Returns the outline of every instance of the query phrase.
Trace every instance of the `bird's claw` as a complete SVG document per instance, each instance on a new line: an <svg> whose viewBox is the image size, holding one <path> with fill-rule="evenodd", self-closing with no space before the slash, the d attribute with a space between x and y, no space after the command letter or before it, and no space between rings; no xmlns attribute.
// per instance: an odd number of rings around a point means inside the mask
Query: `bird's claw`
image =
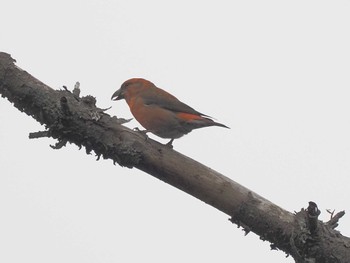
<svg viewBox="0 0 350 263"><path fill-rule="evenodd" d="M173 147L172 142L173 144L174 139L172 139L167 143L166 142L165 146L170 148L171 150Z"/></svg>
<svg viewBox="0 0 350 263"><path fill-rule="evenodd" d="M132 129L134 130L132 131L135 131L143 135L146 139L147 140L148 139L147 132L150 132L147 130L141 130L137 127L136 127Z"/></svg>

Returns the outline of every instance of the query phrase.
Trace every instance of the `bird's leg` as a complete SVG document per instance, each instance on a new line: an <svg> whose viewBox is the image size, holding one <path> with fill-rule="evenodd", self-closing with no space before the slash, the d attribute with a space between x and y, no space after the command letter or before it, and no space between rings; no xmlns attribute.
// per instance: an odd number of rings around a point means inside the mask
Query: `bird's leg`
<svg viewBox="0 0 350 263"><path fill-rule="evenodd" d="M136 126L133 130L142 134L146 139L147 140L148 139L147 132L151 132L148 130L141 130L137 127Z"/></svg>
<svg viewBox="0 0 350 263"><path fill-rule="evenodd" d="M173 144L174 139L172 139L167 143L164 145L168 147L170 148L173 148L172 142Z"/></svg>

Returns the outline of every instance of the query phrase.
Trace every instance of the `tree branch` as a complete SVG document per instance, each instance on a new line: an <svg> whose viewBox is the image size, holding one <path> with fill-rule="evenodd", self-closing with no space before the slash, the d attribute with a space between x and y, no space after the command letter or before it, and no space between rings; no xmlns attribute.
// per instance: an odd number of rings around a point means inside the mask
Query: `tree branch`
<svg viewBox="0 0 350 263"><path fill-rule="evenodd" d="M58 140L55 148L63 147L68 142L84 147L89 154L93 150L98 157L108 158L122 166L139 169L205 202L230 216L233 223L243 227L247 234L251 231L272 243L271 248L279 249L292 256L298 262L349 262L350 254L350 239L341 235L338 231L334 230L334 222L325 224L317 219L318 214L317 206L292 214L221 174L151 139L146 139L142 133L128 129L120 124L128 121L110 116L95 106L96 100L92 96L80 97L76 89L73 94L67 89L55 91L15 65L10 55L0 52L0 94L14 104L15 107L31 116L46 127L46 131L32 133L29 137L34 138L49 136Z"/></svg>

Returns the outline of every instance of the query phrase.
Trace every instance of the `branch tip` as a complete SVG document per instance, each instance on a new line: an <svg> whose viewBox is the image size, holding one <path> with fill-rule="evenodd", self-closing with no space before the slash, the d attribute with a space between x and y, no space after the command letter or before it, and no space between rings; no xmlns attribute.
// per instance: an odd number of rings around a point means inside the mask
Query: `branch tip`
<svg viewBox="0 0 350 263"><path fill-rule="evenodd" d="M39 132L35 132L29 133L29 139L34 139L46 137L50 137L50 135L49 131L37 131Z"/></svg>
<svg viewBox="0 0 350 263"><path fill-rule="evenodd" d="M341 211L339 212L333 216L332 217L326 224L333 229L335 229L338 225L338 223L339 219L345 215L345 211ZM333 212L334 214L334 211Z"/></svg>

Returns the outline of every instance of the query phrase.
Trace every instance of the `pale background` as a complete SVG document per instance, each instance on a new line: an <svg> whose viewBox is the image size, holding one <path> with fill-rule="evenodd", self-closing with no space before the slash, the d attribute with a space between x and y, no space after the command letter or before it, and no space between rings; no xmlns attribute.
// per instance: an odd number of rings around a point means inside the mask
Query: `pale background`
<svg viewBox="0 0 350 263"><path fill-rule="evenodd" d="M322 221L330 219L325 209L345 210L349 212L350 138L350 1L260 1L95 1L3 1L1 7L0 51L9 52L18 62L19 66L53 88L73 87L76 81L80 81L83 95L92 94L101 108L113 107L108 113L129 119L131 115L125 102L110 102L111 94L127 79L133 77L147 78L193 107L230 126L230 130L215 127L198 130L174 142L176 150L220 172L292 212L299 210L313 200L320 206ZM17 110L6 99L0 99L0 262L67 262L294 262L281 252L270 251L268 242L262 242L254 233L247 236L228 221L228 216L192 197L140 171L116 166L109 160L96 161L72 144L60 150L51 149L52 139L28 140L28 133L45 129L36 122ZM350 237L350 217L348 213L340 222L339 231ZM135 120L127 125L132 128L139 125Z"/></svg>

